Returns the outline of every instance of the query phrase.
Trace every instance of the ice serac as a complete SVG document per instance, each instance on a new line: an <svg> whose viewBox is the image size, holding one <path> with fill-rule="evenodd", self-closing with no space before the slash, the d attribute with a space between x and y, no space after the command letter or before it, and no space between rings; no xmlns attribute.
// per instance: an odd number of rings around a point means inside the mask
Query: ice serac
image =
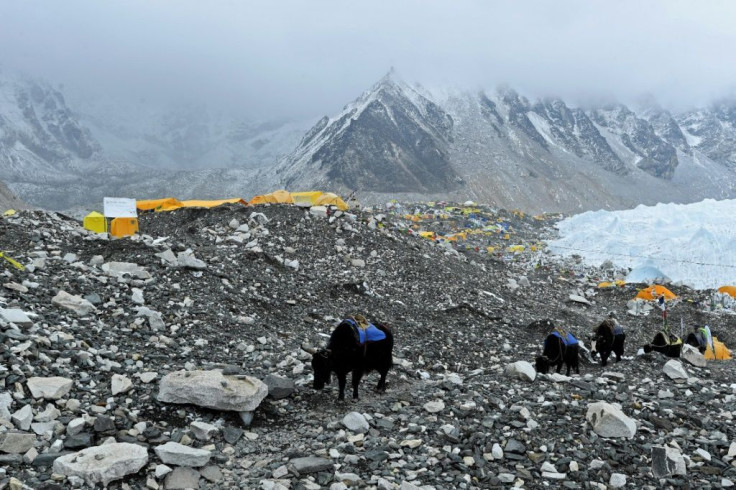
<svg viewBox="0 0 736 490"><path fill-rule="evenodd" d="M454 122L452 118L438 105L413 88L396 80L389 74L331 121L324 118L307 133L297 149L284 166L284 180L288 188L319 179L341 188L383 192L413 192L424 193L445 191L460 187L460 180L449 160L448 147Z"/></svg>

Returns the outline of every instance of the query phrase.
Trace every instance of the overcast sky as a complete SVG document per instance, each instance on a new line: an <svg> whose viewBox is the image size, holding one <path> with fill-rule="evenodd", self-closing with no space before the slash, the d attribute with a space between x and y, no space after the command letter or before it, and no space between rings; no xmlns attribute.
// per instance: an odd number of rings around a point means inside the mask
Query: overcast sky
<svg viewBox="0 0 736 490"><path fill-rule="evenodd" d="M115 1L48 0L30 1L0 0L0 68L23 71L69 87L100 90L122 100L209 102L234 108L253 118L308 117L333 114L375 82L393 66L405 80L425 84L491 89L505 83L529 95L558 95L578 101L614 96L625 101L649 92L665 105L674 108L703 104L714 98L733 95L736 84L736 1L645 1L574 1L352 0L270 0L258 1L214 0L137 0Z"/></svg>

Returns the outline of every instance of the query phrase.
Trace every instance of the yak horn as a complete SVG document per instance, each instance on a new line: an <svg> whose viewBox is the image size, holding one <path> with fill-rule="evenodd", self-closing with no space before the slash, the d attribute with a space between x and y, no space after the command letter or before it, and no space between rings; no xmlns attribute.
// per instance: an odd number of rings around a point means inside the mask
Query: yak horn
<svg viewBox="0 0 736 490"><path fill-rule="evenodd" d="M316 349L305 344L301 344L301 349L308 353L312 355L314 355L317 353L317 349Z"/></svg>

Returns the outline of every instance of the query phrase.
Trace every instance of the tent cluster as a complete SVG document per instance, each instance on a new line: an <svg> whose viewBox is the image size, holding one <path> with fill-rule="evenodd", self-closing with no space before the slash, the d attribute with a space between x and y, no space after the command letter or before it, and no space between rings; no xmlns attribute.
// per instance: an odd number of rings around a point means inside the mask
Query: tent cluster
<svg viewBox="0 0 736 490"><path fill-rule="evenodd" d="M333 206L344 212L350 208L341 197L333 193L314 191L290 193L284 190L278 190L268 194L255 196L249 201L239 198L235 198L216 200L180 200L171 197L158 199L144 200L136 200L136 208L138 212L156 212L171 211L182 208L210 208L226 204L241 204L245 206L264 204L293 204L301 206ZM103 214L94 211L85 216L83 223L84 228L96 233L105 233L109 231L112 236L119 237L132 235L138 232L138 220L134 218L116 218L111 221L108 231L108 220Z"/></svg>
<svg viewBox="0 0 736 490"><path fill-rule="evenodd" d="M386 213L391 216L397 228L407 233L451 247L502 256L518 255L524 252L535 252L544 246L541 242L529 243L515 240L515 226L527 226L529 220L522 211L495 211L485 206L481 206L469 201L462 205L440 202L415 203L409 208L398 203L392 202L386 206ZM541 215L533 218L537 221L547 219Z"/></svg>

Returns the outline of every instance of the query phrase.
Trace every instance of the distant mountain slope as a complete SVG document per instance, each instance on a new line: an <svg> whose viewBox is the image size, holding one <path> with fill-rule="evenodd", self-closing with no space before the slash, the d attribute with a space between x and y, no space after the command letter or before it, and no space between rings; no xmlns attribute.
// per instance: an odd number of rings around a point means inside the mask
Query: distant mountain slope
<svg viewBox="0 0 736 490"><path fill-rule="evenodd" d="M0 180L0 213L1 213L9 209L13 209L17 210L22 209L28 209L28 206L19 198Z"/></svg>
<svg viewBox="0 0 736 490"><path fill-rule="evenodd" d="M736 173L732 170L736 144L715 144L720 134L728 140L732 114L724 103L711 111L676 117L663 110L653 108L638 114L621 104L585 109L568 106L563 100L552 98L531 102L507 87L494 93L431 91L409 85L388 75L334 118L325 117L307 133L294 153L283 159L272 175L281 187L328 188L344 191L355 190L367 199L472 199L500 206L536 211L575 211L591 209L631 207L641 203L690 202L709 197L721 198L736 196ZM682 128L678 121L690 122Z"/></svg>
<svg viewBox="0 0 736 490"><path fill-rule="evenodd" d="M107 157L113 160L122 160L150 168L172 170L197 170L211 168L259 168L271 164L292 151L306 132L314 123L316 118L305 121L280 121L252 122L245 118L213 110L203 105L186 105L164 108L142 102L138 104L121 104L111 100L77 96L75 107L80 122L86 126L104 149Z"/></svg>
<svg viewBox="0 0 736 490"><path fill-rule="evenodd" d="M303 186L306 180L320 179L330 186L352 187L367 191L388 192L401 192L411 189L420 192L442 192L458 188L460 180L450 163L447 149L453 126L453 119L438 106L410 88L394 81L388 75L370 91L344 109L342 113L332 119L324 118L306 134L292 156L281 177L285 187Z"/></svg>

